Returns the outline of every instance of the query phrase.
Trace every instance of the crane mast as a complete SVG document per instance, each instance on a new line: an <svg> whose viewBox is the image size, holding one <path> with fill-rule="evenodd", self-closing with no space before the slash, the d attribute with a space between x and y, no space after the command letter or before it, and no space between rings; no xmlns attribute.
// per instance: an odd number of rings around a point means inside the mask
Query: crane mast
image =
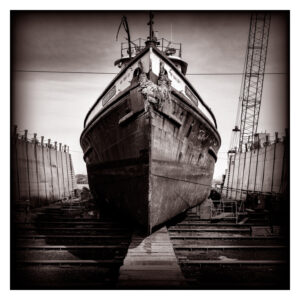
<svg viewBox="0 0 300 300"><path fill-rule="evenodd" d="M247 49L244 70L244 74L242 82L235 128L233 130L233 136L239 134L239 138L232 138L231 144L229 152L234 152L238 149L241 153L246 143L252 144L254 141L254 136L257 131L258 122L259 118L262 96L264 76L266 62L270 23L271 17L269 13L261 12L256 12L251 15Z"/></svg>

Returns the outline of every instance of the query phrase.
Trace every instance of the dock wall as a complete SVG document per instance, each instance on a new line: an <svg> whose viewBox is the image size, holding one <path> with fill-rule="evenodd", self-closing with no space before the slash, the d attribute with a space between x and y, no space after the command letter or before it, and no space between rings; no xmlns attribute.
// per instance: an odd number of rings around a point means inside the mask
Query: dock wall
<svg viewBox="0 0 300 300"><path fill-rule="evenodd" d="M264 140L258 140L257 144L246 151L230 154L228 166L222 191L223 196L229 199L238 200L245 200L248 194L251 193L271 195L279 195L286 192L288 184L289 147L288 138L283 136L279 141L277 133L274 141L270 142L266 136Z"/></svg>
<svg viewBox="0 0 300 300"><path fill-rule="evenodd" d="M60 199L72 197L76 187L75 178L71 155L67 146L60 144L58 146L56 141L53 145L50 139L45 143L43 136L38 141L36 133L30 140L26 129L23 135L18 134L15 127L12 134L11 145L11 194L14 204L21 205L30 204L30 207L37 207L51 203Z"/></svg>

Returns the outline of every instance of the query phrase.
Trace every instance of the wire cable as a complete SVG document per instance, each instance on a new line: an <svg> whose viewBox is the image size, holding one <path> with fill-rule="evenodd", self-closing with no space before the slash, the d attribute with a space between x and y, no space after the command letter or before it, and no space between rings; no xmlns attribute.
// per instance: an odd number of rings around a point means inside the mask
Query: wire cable
<svg viewBox="0 0 300 300"><path fill-rule="evenodd" d="M44 73L65 74L78 74L97 75L115 75L119 73L117 72L108 72L78 71L66 71L46 70L28 70L18 69L16 70L12 70L12 72L19 73ZM213 73L188 73L185 75L198 76L240 76L245 74L241 72L239 72L215 73L211 72ZM289 73L283 72L268 72L263 74L267 75L286 75Z"/></svg>

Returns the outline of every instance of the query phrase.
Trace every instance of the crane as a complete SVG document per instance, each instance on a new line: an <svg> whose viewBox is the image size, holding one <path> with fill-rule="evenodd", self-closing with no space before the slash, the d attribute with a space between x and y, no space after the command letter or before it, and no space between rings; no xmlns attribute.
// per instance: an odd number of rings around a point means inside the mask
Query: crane
<svg viewBox="0 0 300 300"><path fill-rule="evenodd" d="M249 34L242 82L241 87L237 114L235 126L232 134L230 146L228 153L242 152L246 144L252 144L254 141L254 135L256 135L261 105L265 69L267 53L271 17L270 13L262 12L255 12L251 14Z"/></svg>

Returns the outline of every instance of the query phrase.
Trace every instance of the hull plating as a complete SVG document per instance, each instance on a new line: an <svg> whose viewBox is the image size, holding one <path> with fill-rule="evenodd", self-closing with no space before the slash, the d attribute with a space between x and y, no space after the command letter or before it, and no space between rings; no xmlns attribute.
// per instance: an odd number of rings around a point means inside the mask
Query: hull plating
<svg viewBox="0 0 300 300"><path fill-rule="evenodd" d="M207 198L210 191L210 187L213 174L217 151L220 145L219 137L212 125L191 107L175 92L170 93L170 97L163 104L155 105L146 101L139 86L132 88L95 120L93 124L86 129L81 138L81 144L85 153L85 157L91 190L95 197L101 201L109 202L115 208L144 227L150 232L153 227L163 223L185 210L198 204Z"/></svg>

